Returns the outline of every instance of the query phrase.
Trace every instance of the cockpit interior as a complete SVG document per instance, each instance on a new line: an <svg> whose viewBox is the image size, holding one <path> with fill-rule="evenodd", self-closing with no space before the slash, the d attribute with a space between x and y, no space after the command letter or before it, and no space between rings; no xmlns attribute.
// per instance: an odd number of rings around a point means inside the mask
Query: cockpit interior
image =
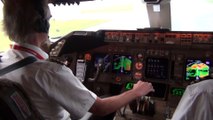
<svg viewBox="0 0 213 120"><path fill-rule="evenodd" d="M153 84L155 91L134 101L123 107L109 118L98 118L102 120L170 120L187 86L205 79L211 78L212 72L210 69L213 65L213 26L212 22L213 0L120 0L50 0L50 6L53 16L51 20L53 24L50 33L50 37L52 44L49 52L50 60L63 64L70 68L79 80L89 89L101 97L113 96L132 89L134 83L140 80L151 82ZM53 21L59 21L63 24L67 24L65 20L61 20L66 18L77 24L76 26L81 25L76 21L80 21L86 18L88 22L85 26L78 29L71 30L68 26L64 29ZM72 13L62 11L62 8L73 11ZM85 14L81 16L76 13L80 12ZM129 12L128 17L123 11ZM66 28L68 32L62 32ZM130 9L137 12L130 12ZM94 25L91 28L88 24ZM103 7L99 3L104 3ZM112 19L107 18L112 16ZM86 7L83 9L79 8ZM96 23L90 22L95 21Z"/></svg>

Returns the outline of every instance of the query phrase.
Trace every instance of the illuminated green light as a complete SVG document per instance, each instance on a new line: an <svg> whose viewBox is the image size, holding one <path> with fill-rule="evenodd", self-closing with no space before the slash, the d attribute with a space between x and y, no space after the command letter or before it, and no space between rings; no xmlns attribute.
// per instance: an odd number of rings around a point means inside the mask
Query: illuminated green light
<svg viewBox="0 0 213 120"><path fill-rule="evenodd" d="M185 90L184 88L172 88L171 90L171 94L175 96L182 96Z"/></svg>
<svg viewBox="0 0 213 120"><path fill-rule="evenodd" d="M128 90L132 89L134 85L134 83L130 82L126 84L125 89Z"/></svg>

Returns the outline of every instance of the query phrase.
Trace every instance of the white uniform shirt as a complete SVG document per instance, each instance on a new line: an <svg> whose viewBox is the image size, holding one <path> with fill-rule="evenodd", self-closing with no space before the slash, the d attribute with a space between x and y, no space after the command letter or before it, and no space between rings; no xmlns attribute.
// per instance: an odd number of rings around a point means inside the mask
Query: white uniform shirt
<svg viewBox="0 0 213 120"><path fill-rule="evenodd" d="M46 119L51 120L69 120L70 118L75 120L83 117L93 104L97 97L94 93L90 91L74 76L72 72L68 67L51 62L43 60L37 60L37 61L21 68L13 71L1 77L7 78L13 81L20 83L27 93L39 111ZM13 49L11 49L2 55L0 65L0 69L5 67L11 64L28 56L34 56L30 52ZM35 51L43 57L43 58L47 59L48 55L39 48L28 44L22 45L23 46L30 49Z"/></svg>
<svg viewBox="0 0 213 120"><path fill-rule="evenodd" d="M195 84L189 85L184 93L173 115L172 120L213 120L213 80L211 79L209 80L205 80Z"/></svg>

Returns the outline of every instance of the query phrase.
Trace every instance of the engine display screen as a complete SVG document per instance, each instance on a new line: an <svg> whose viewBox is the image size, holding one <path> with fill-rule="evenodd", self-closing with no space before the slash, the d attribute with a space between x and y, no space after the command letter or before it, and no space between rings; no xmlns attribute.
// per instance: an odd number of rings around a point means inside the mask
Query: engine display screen
<svg viewBox="0 0 213 120"><path fill-rule="evenodd" d="M166 58L155 58L149 57L151 58L147 58L146 61L146 65L145 74L146 78L161 79L163 80L168 79L169 63L168 61L170 61Z"/></svg>
<svg viewBox="0 0 213 120"><path fill-rule="evenodd" d="M206 60L194 59L187 59L186 62L186 71L185 75L186 73L185 80L188 81L199 80L207 78L210 76L210 72L211 62L210 60Z"/></svg>
<svg viewBox="0 0 213 120"><path fill-rule="evenodd" d="M122 55L116 54L114 55L113 56L113 61L112 65L113 63L112 71L115 73L129 74L131 73L132 61L132 56L128 55Z"/></svg>

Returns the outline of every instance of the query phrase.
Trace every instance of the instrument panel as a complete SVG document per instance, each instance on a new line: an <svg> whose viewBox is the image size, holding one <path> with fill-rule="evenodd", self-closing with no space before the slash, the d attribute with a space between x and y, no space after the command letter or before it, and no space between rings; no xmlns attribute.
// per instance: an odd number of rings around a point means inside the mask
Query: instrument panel
<svg viewBox="0 0 213 120"><path fill-rule="evenodd" d="M143 29L141 30L110 30L88 31L76 31L69 34L55 43L54 43L50 52L50 57L57 58L70 58L68 67L70 67L76 75L83 83L86 87L94 92L99 96L110 96L115 95L132 88L134 83L140 80L152 82L156 92L146 95L150 98L155 101L155 115L148 119L160 118L165 119L165 113L166 115L168 106L171 110L171 111L175 109L187 85L188 85L201 80L210 78L210 67L212 67L213 57L213 32L187 32L179 31L157 30L151 30ZM75 45L75 51L71 46ZM84 41L87 43L85 48Z"/></svg>

